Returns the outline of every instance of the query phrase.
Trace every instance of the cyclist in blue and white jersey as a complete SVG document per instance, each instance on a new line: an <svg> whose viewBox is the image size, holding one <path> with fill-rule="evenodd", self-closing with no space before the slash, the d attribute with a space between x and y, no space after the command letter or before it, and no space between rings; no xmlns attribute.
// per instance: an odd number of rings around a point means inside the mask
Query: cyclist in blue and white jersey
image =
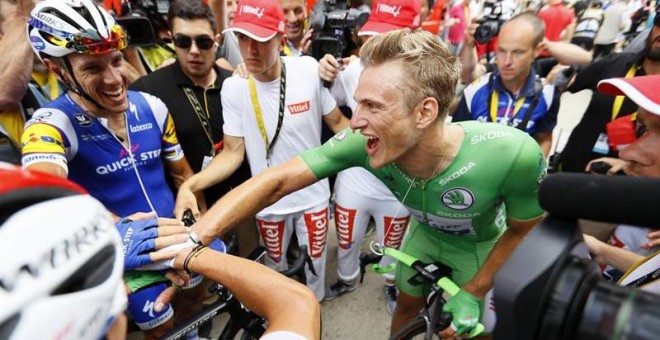
<svg viewBox="0 0 660 340"><path fill-rule="evenodd" d="M128 38L125 32L108 13L90 0L47 0L36 4L27 22L28 37L34 53L69 87L67 93L35 112L22 137L23 151L22 163L25 168L67 177L81 185L117 217L124 217L139 212L154 212L160 217L173 217L174 197L166 183L163 163L178 185L193 173L184 156L176 136L172 120L165 104L157 98L140 92L128 91L124 57L121 50L127 46ZM129 298L129 309L134 320L143 330L152 330L149 335L156 336L172 324L173 309L169 306L159 311L154 305L155 297L169 285L159 273L128 271L125 278L133 293Z"/></svg>

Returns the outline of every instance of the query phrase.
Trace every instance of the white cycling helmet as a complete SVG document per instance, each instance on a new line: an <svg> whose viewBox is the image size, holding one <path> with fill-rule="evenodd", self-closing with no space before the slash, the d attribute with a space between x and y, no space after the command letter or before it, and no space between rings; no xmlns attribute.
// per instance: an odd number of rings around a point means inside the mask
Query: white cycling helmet
<svg viewBox="0 0 660 340"><path fill-rule="evenodd" d="M119 236L109 214L100 202L88 195L81 193L81 189L67 180L22 170L4 163L0 163L0 233L0 339L99 339L125 308L126 300L122 279L123 255Z"/></svg>
<svg viewBox="0 0 660 340"><path fill-rule="evenodd" d="M98 6L91 0L46 0L36 4L30 15L27 25L27 30L30 43L33 50L40 59L47 57L63 57L71 53L103 54L115 50L120 50L127 46L128 38L123 28L115 23L114 18L104 9Z"/></svg>

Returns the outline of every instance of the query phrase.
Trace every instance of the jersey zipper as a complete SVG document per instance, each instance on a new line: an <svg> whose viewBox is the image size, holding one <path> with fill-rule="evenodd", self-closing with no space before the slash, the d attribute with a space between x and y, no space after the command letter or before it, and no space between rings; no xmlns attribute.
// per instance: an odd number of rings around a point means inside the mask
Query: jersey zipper
<svg viewBox="0 0 660 340"><path fill-rule="evenodd" d="M144 197L146 200L151 210L157 214L158 214L153 205L147 193L140 175L136 164L136 160L132 151L132 147L130 131L130 126L127 117L126 112L123 112L124 117L126 129L126 135L128 144L128 148L120 141L115 134L110 131L113 136L118 143L126 150L131 160L131 164L139 184ZM107 126L106 130L110 130Z"/></svg>

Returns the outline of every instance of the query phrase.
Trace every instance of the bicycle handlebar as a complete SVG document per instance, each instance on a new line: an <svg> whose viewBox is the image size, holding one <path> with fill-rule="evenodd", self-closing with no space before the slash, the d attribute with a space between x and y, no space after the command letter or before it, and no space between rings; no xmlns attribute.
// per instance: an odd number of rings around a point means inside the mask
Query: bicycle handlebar
<svg viewBox="0 0 660 340"><path fill-rule="evenodd" d="M299 248L299 256L295 260L293 264L286 270L279 272L283 275L289 277L296 276L302 284L306 284L305 265L306 263L313 275L317 276L310 257L308 253L308 247L305 245L300 245Z"/></svg>
<svg viewBox="0 0 660 340"><path fill-rule="evenodd" d="M376 243L377 244L372 244L371 249L375 254L389 256L420 273L423 276L435 282L438 286L451 296L456 295L461 288L449 278L445 276L438 278L437 273L441 272L435 269L439 268L434 264L426 264L413 256L402 252L396 249L381 245ZM482 333L485 328L482 323L478 323L469 334L470 339ZM388 267L384 268L381 267L376 264L372 264L372 269L377 272L382 273L390 271Z"/></svg>

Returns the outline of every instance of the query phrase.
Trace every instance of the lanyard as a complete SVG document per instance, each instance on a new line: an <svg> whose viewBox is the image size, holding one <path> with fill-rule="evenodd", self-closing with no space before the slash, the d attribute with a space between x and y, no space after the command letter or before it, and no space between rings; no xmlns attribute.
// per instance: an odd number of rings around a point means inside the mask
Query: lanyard
<svg viewBox="0 0 660 340"><path fill-rule="evenodd" d="M492 122L496 122L499 100L499 93L493 89L490 106L490 116ZM520 97L517 101L514 107L514 110L511 116L509 122L508 120L507 125L511 126L513 122L513 118L517 115L524 102L527 97ZM529 107L528 110L533 108ZM506 118L506 112L505 115Z"/></svg>
<svg viewBox="0 0 660 340"><path fill-rule="evenodd" d="M194 94L190 87L183 87L184 92L188 99L199 120L202 127L210 143L211 147L209 152L211 156L215 156L215 151L214 144L211 131L210 122L208 114L208 108L205 112L202 108L201 104L198 99Z"/></svg>
<svg viewBox="0 0 660 340"><path fill-rule="evenodd" d="M270 154L280 132L284 115L285 94L286 78L286 68L283 59L280 59L281 68L279 101L278 124L275 133L271 142L269 144L261 109L258 99L254 77L251 75L249 78L250 95L258 125L266 150L266 162L267 166L270 166Z"/></svg>
<svg viewBox="0 0 660 340"><path fill-rule="evenodd" d="M612 121L616 119L619 113L624 99L624 95L620 95L615 97L614 102L612 108L612 117L611 119ZM626 73L625 78L629 78L633 77L636 73L637 69L637 65L633 64Z"/></svg>
<svg viewBox="0 0 660 340"><path fill-rule="evenodd" d="M293 54L291 50L288 45L288 42L284 44L283 48L283 52L285 55L286 56L293 56Z"/></svg>

